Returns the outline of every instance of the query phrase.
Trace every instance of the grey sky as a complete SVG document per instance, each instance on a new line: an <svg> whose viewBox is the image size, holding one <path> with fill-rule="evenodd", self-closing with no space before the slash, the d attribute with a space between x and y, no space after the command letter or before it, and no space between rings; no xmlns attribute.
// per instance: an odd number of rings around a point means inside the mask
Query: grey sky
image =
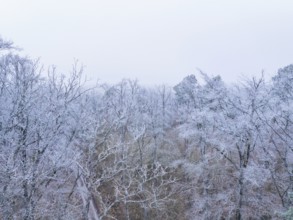
<svg viewBox="0 0 293 220"><path fill-rule="evenodd" d="M226 82L236 82L240 75L260 75L262 68L268 74L274 73L277 69L293 62L293 1L289 0L247 0L243 1L233 0L214 1L208 0L74 0L8 0L1 0L0 13L0 34L6 39L12 40L23 49L32 58L40 57L44 65L55 64L61 72L68 72L75 58L86 66L85 73L93 80L99 79L103 82L115 83L124 78L136 78L143 84L159 84L166 83L170 85L176 84L185 76L189 74L197 74L197 68L214 75L220 74Z"/></svg>

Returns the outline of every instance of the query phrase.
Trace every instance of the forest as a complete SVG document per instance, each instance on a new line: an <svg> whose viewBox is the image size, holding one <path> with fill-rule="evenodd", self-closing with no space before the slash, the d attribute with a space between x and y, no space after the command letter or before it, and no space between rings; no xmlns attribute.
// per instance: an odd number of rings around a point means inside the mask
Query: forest
<svg viewBox="0 0 293 220"><path fill-rule="evenodd" d="M185 220L189 219L218 220L249 220L293 219L293 65L282 67L269 81L262 77L243 80L236 85L226 85L219 76L211 76L202 72L198 73L204 83L200 83L195 75L188 75L174 87L164 85L149 87L142 86L137 80L123 79L117 84L98 84L90 88L86 83L82 66L77 62L72 65L72 71L66 75L59 74L55 66L44 70L38 61L19 55L18 50L13 43L0 38L0 219L12 219L35 220L39 219L130 220L150 220L163 219Z"/></svg>

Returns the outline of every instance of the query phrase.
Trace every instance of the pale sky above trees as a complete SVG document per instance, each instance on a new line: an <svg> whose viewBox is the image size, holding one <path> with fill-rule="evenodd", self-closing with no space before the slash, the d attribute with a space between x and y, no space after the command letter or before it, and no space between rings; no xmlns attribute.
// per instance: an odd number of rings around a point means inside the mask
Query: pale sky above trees
<svg viewBox="0 0 293 220"><path fill-rule="evenodd" d="M293 2L289 0L245 1L239 1L225 0L221 1L187 0L106 0L61 0L41 1L33 0L21 1L17 0L1 1L0 14L0 27L2 38L11 40L24 49L24 53L35 59L40 57L45 66L53 64L64 73L68 73L75 58L85 65L85 72L89 79L95 80L99 79L103 82L115 83L124 78L138 79L142 84L159 84L166 83L173 86L185 76L189 74L198 74L198 68L210 74L221 75L225 82L236 82L242 74L248 76L259 75L263 69L268 76L274 75L279 68L292 63L293 51L293 31L292 27L293 15Z"/></svg>

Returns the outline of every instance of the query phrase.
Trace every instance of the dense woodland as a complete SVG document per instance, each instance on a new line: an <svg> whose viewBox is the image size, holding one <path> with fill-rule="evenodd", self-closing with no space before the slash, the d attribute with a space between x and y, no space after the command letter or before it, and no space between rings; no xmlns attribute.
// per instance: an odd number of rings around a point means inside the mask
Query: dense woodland
<svg viewBox="0 0 293 220"><path fill-rule="evenodd" d="M75 63L70 74L63 76L53 67L43 70L38 63L20 55L11 42L0 39L0 219L22 219L26 220L41 219L135 220L170 219L178 220L199 219L208 220L241 219L293 219L293 65L281 68L269 82L262 77L243 80L236 85L226 85L219 76L211 77L203 72L199 74L205 83L199 83L194 75L187 76L173 88L164 85L147 88L141 85L135 80L122 80L116 85L100 84L90 88L84 80L81 66Z"/></svg>

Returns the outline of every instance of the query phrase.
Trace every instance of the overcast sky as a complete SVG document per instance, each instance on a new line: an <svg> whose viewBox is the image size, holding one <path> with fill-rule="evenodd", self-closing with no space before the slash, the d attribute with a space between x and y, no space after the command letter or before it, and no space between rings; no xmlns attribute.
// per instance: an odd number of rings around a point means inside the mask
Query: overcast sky
<svg viewBox="0 0 293 220"><path fill-rule="evenodd" d="M189 74L198 74L198 68L212 75L221 75L224 80L229 83L238 81L241 74L246 76L259 75L263 69L268 76L274 74L278 68L293 63L293 0L287 0L188 0L46 0L1 0L0 9L0 34L5 39L13 40L15 44L23 48L26 54L33 58L40 57L45 66L54 63L63 74L69 71L75 58L85 65L85 72L88 77L94 80L99 79L103 82L115 83L124 78L138 79L141 84L154 85L165 83L173 85L181 81L183 77Z"/></svg>

